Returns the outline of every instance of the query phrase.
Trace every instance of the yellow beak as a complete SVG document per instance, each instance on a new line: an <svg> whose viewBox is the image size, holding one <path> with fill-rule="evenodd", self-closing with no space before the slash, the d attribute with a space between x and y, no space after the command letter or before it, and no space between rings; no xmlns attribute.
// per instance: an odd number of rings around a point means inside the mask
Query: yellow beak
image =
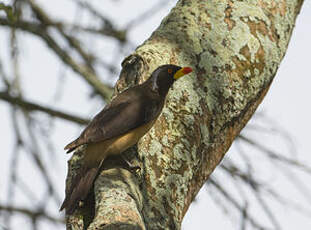
<svg viewBox="0 0 311 230"><path fill-rule="evenodd" d="M185 75L191 72L192 72L192 68L188 67L183 67L174 74L174 79L176 80Z"/></svg>

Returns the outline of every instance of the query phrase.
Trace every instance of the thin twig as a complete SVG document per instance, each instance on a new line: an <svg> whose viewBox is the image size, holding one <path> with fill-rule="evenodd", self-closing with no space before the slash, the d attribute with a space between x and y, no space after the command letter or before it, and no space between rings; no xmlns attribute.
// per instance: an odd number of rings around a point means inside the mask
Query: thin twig
<svg viewBox="0 0 311 230"><path fill-rule="evenodd" d="M158 2L147 10L129 22L125 27L128 30L135 26L137 26L141 23L147 21L143 19L149 18L148 19L150 18L163 8L167 6L168 1L167 0L163 0L159 2Z"/></svg>
<svg viewBox="0 0 311 230"><path fill-rule="evenodd" d="M79 64L66 52L60 46L55 40L49 33L44 26L40 25L36 26L37 27L33 26L33 23L29 23L24 21L18 21L14 23L11 22L6 19L0 17L0 25L11 27L15 27L19 29L23 30L38 36L56 53L58 57L74 71L84 78L92 87L96 92L106 100L109 100L111 96L113 91L112 87L108 86L100 81L96 75L87 67Z"/></svg>
<svg viewBox="0 0 311 230"><path fill-rule="evenodd" d="M229 201L238 211L243 212L243 206L238 203L229 193L220 186L218 182L216 182L213 178L209 178L208 182L216 188L217 188L217 192L218 190L228 202ZM248 213L247 212L245 217L246 217L251 225L255 228L261 230L266 230L269 228L265 227L264 227L260 224Z"/></svg>
<svg viewBox="0 0 311 230"><path fill-rule="evenodd" d="M240 135L239 139L240 138L247 143L255 147L265 153L271 158L269 159L274 159L279 161L282 162L295 166L300 169L310 174L311 174L311 168L304 164L295 160L289 158L281 155L272 151L263 145L248 138L243 135Z"/></svg>
<svg viewBox="0 0 311 230"><path fill-rule="evenodd" d="M57 110L42 106L28 101L19 97L16 97L12 96L7 92L1 92L0 90L0 99L6 101L12 105L16 105L28 111L38 111L46 113L50 115L51 116L60 118L65 120L84 125L88 123L89 121L88 119L82 118L78 116L67 113Z"/></svg>
<svg viewBox="0 0 311 230"><path fill-rule="evenodd" d="M41 210L39 211L33 211L26 208L17 207L8 205L1 205L0 203L0 210L10 212L15 212L26 215L27 216L32 219L33 218L37 218L41 217L52 222L63 223L64 223L64 220L51 216L46 213L42 212Z"/></svg>
<svg viewBox="0 0 311 230"><path fill-rule="evenodd" d="M105 33L110 35L117 39L122 43L125 43L126 39L126 35L127 35L125 30L119 30L115 29L113 25L110 20L109 20L105 17L90 4L86 2L80 0L76 0L77 4L83 9L85 9L89 11L91 15L96 17L101 20L102 24L102 28L97 32L101 33Z"/></svg>

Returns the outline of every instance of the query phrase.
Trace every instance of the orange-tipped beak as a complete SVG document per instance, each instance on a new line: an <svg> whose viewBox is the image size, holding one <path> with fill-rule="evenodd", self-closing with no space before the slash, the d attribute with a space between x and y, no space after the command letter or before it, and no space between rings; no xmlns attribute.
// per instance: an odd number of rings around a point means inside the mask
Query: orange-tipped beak
<svg viewBox="0 0 311 230"><path fill-rule="evenodd" d="M174 79L176 80L185 75L191 72L192 72L192 68L188 67L183 67L174 74Z"/></svg>

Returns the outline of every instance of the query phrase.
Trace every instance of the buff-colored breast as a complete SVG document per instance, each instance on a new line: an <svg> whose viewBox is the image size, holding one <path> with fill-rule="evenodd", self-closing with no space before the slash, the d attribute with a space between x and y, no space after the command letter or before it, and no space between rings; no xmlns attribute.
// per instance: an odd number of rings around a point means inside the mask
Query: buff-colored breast
<svg viewBox="0 0 311 230"><path fill-rule="evenodd" d="M116 155L121 153L138 142L141 137L146 134L153 125L155 121L150 121L152 122L147 123L144 125L132 130L129 132L118 137L107 140L100 142L88 144L86 148L84 159L85 164L89 166L93 165L93 166L97 165L108 156L111 155Z"/></svg>

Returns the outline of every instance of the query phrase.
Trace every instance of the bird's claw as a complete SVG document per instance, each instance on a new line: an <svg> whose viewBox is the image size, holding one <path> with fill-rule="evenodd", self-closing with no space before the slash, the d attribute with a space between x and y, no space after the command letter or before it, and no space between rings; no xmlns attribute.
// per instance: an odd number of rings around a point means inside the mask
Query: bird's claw
<svg viewBox="0 0 311 230"><path fill-rule="evenodd" d="M124 160L126 167L129 171L135 171L133 172L139 171L141 170L140 166L134 165L124 157L122 155L122 159Z"/></svg>

